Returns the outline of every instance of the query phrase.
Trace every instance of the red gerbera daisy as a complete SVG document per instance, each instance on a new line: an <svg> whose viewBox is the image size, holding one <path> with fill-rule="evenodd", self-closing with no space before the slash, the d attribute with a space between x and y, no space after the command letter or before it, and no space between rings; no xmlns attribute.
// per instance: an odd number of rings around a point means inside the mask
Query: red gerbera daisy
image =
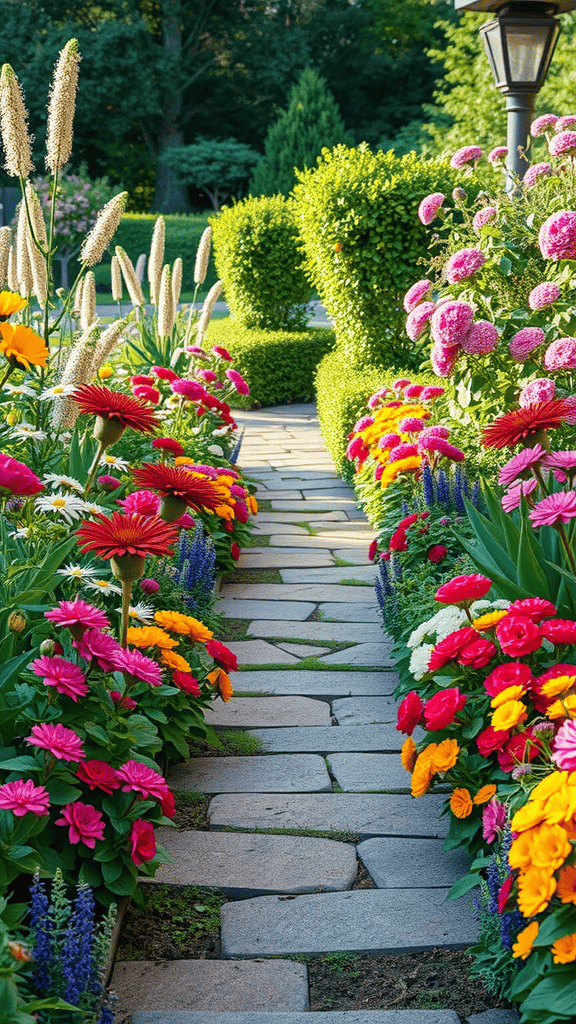
<svg viewBox="0 0 576 1024"><path fill-rule="evenodd" d="M137 513L123 514L115 510L110 518L101 514L95 515L92 521L86 522L76 531L78 542L83 551L94 551L101 559L113 559L112 567L114 574L121 579L127 578L138 579L143 575L144 561L146 555L163 557L172 553L171 546L178 537L177 529L156 516L145 516ZM126 577L117 572L116 568L128 565L128 559L130 565L143 569L136 575Z"/></svg>
<svg viewBox="0 0 576 1024"><path fill-rule="evenodd" d="M165 451L177 457L184 456L184 448L178 441L172 438L156 438L151 442L153 447L162 451Z"/></svg>
<svg viewBox="0 0 576 1024"><path fill-rule="evenodd" d="M519 442L530 438L534 438L542 431L559 428L569 410L569 404L564 400L552 400L537 402L526 407L518 409L500 416L483 431L483 445L496 448L515 447Z"/></svg>
<svg viewBox="0 0 576 1024"><path fill-rule="evenodd" d="M81 385L74 394L74 399L80 407L82 413L95 415L97 419L94 429L94 437L107 446L119 440L126 427L143 432L153 431L159 424L152 409L137 399L99 385Z"/></svg>
<svg viewBox="0 0 576 1024"><path fill-rule="evenodd" d="M154 490L162 495L160 515L169 522L176 521L189 506L196 511L214 511L217 506L222 504L222 492L214 482L204 477L196 477L183 467L170 466L160 463L145 463L133 471L135 483L140 487Z"/></svg>

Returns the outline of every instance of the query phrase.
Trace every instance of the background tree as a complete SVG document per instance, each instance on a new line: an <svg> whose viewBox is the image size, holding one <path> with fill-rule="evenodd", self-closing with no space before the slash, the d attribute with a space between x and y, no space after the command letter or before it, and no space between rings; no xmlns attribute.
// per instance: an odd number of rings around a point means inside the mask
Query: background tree
<svg viewBox="0 0 576 1024"><path fill-rule="evenodd" d="M163 160L174 172L181 183L202 190L209 198L214 210L219 210L223 201L232 196L239 198L239 192L247 182L254 167L260 159L260 154L250 147L231 138L223 141L211 139L198 139L196 143L184 147L167 149L163 156Z"/></svg>

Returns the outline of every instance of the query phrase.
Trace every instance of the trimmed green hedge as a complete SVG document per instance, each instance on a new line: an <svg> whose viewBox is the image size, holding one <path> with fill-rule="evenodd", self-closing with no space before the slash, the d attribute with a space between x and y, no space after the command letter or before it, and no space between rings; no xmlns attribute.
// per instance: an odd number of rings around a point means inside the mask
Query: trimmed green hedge
<svg viewBox="0 0 576 1024"><path fill-rule="evenodd" d="M230 317L210 322L205 342L207 347L217 344L226 348L234 358L234 367L247 381L250 387L250 397L244 398L238 397L237 408L251 408L314 400L314 377L317 365L334 346L335 338L332 330L324 328L312 328L298 332L253 330L240 327Z"/></svg>
<svg viewBox="0 0 576 1024"><path fill-rule="evenodd" d="M198 245L203 232L208 225L208 215L164 215L166 230L165 257L163 262L172 264L177 257L181 257L183 261L183 290L194 290L194 267ZM141 253L149 255L151 241L157 214L136 214L124 214L104 260L109 263L117 245L125 249L134 264ZM203 290L209 289L217 278L212 254Z"/></svg>

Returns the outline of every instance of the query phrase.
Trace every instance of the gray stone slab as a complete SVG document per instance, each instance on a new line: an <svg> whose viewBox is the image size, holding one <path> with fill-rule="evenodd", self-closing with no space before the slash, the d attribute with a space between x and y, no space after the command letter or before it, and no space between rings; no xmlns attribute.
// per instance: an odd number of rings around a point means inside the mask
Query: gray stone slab
<svg viewBox="0 0 576 1024"><path fill-rule="evenodd" d="M376 571L373 565L360 566L340 566L301 568L285 568L279 567L283 582L300 584L331 583L340 584L344 580L351 580L363 582L372 587L376 578Z"/></svg>
<svg viewBox="0 0 576 1024"><path fill-rule="evenodd" d="M303 520L301 516L298 512L277 512L259 511L257 518L258 522L273 523L291 523L296 524L300 521L310 522L311 525L318 526L326 522L337 522L344 527L348 521L346 518L346 513L342 511L328 511L320 513L310 513L311 518Z"/></svg>
<svg viewBox="0 0 576 1024"><path fill-rule="evenodd" d="M249 548L242 553L237 563L238 568L251 569L292 567L297 566L302 568L332 566L333 562L330 551L319 548L307 550L299 549L271 548Z"/></svg>
<svg viewBox="0 0 576 1024"><path fill-rule="evenodd" d="M303 659L309 657L318 657L330 652L331 648L327 648L303 644L281 642L276 645L281 649L298 657Z"/></svg>
<svg viewBox="0 0 576 1024"><path fill-rule="evenodd" d="M321 496L316 492L313 497L311 492L309 492L308 499L300 498L300 500L276 499L271 499L272 510L301 513L306 510L306 505L310 511L321 512L325 507L330 511L345 511L357 507L355 499L349 498L333 498ZM307 515L303 515L304 520Z"/></svg>
<svg viewBox="0 0 576 1024"><path fill-rule="evenodd" d="M174 790L210 793L275 792L325 792L331 790L331 784L324 760L320 756L311 754L227 757L215 758L194 758L171 769L168 777Z"/></svg>
<svg viewBox="0 0 576 1024"><path fill-rule="evenodd" d="M282 696L278 697L234 697L225 703L219 698L214 701L206 712L206 722L213 727L238 728L242 729L261 727L266 728L299 726L318 727L331 725L330 708L328 702L297 696Z"/></svg>
<svg viewBox="0 0 576 1024"><path fill-rule="evenodd" d="M352 537L346 538L339 537L333 538L331 533L322 530L318 535L294 536L290 534L276 533L270 536L270 547L286 547L300 549L316 548L323 549L343 549L345 544L350 546L348 550L354 551L354 557L358 557L360 552L364 553L368 546L365 538L356 539ZM338 556L344 558L345 554Z"/></svg>
<svg viewBox="0 0 576 1024"><path fill-rule="evenodd" d="M306 1011L309 1004L306 966L292 961L274 960L221 961L204 959L194 960L152 962L146 961L116 962L111 985L119 998L118 1009L124 1012L133 1012L138 1017L151 1016L141 1011L160 1011L152 1016L164 1020L189 1017L188 1011L211 1011L210 1017L225 1012L234 1014L243 1011ZM205 1015L198 1013L192 1015L197 1019ZM181 1011L174 1015L167 1011Z"/></svg>
<svg viewBox="0 0 576 1024"><path fill-rule="evenodd" d="M350 493L350 487L338 478L335 473L329 476L319 476L311 470L309 476L303 475L292 475L284 479L279 475L274 481L274 487L276 491L286 492L294 489L299 491L303 488L310 490L322 489L328 487L331 491L336 489L340 490L344 489Z"/></svg>
<svg viewBox="0 0 576 1024"><path fill-rule="evenodd" d="M316 605L311 602L303 602L283 600L270 600L230 599L226 598L219 602L215 610L226 618L279 620L284 621L305 621L315 609Z"/></svg>
<svg viewBox="0 0 576 1024"><path fill-rule="evenodd" d="M239 665L245 664L249 665L258 664L294 664L298 661L296 657L262 640L254 640L252 641L236 641L227 643L228 648L236 655Z"/></svg>
<svg viewBox="0 0 576 1024"><path fill-rule="evenodd" d="M400 752L404 737L391 725L370 725L366 726L322 727L323 726L272 728L250 728L250 734L262 740L265 750L270 753L293 752L316 752L324 754L331 752Z"/></svg>
<svg viewBox="0 0 576 1024"><path fill-rule="evenodd" d="M369 587L345 586L339 586L335 584L290 584L230 583L222 586L220 592L221 597L226 601L233 600L262 600L294 603L301 602L320 602L355 604L371 604L375 596L373 588ZM271 614L259 618L272 618Z"/></svg>
<svg viewBox="0 0 576 1024"><path fill-rule="evenodd" d="M431 889L451 886L468 872L470 867L470 857L462 850L453 850L446 852L442 851L443 842L439 839L410 838L371 838L359 844L357 853L378 888L418 888Z"/></svg>
<svg viewBox="0 0 576 1024"><path fill-rule="evenodd" d="M510 1009L502 1009L498 1008L485 1011L479 1014L474 1014L466 1018L466 1024L519 1024L520 1017L516 1010Z"/></svg>
<svg viewBox="0 0 576 1024"><path fill-rule="evenodd" d="M329 640L341 642L352 641L368 643L382 643L383 637L382 627L378 625L349 624L337 622L333 623L319 621L285 622L280 630L278 621L262 620L255 620L248 626L247 635L265 638L279 636L304 640L315 640L322 641ZM391 642L387 646L390 650Z"/></svg>
<svg viewBox="0 0 576 1024"><path fill-rule="evenodd" d="M428 1011L414 1010L357 1010L353 1011L329 1011L284 1013L280 1012L241 1012L237 1013L185 1012L137 1012L132 1017L132 1024L460 1024L458 1015L452 1010L432 1010Z"/></svg>
<svg viewBox="0 0 576 1024"><path fill-rule="evenodd" d="M394 662L391 656L391 643L362 643L353 648L349 648L342 652L335 652L323 658L323 663L331 665L339 665L343 664L385 668L394 666Z"/></svg>
<svg viewBox="0 0 576 1024"><path fill-rule="evenodd" d="M262 487L257 489L255 496L257 501L263 500L270 501L277 499L281 499L297 500L301 498L301 494L299 490L292 489L284 491L280 490L270 490Z"/></svg>
<svg viewBox="0 0 576 1024"><path fill-rule="evenodd" d="M181 831L160 828L155 835L174 859L174 863L161 865L151 882L180 886L194 885L218 889L235 899L274 893L304 893L318 891L349 890L357 875L356 851L353 845L326 839L291 836L219 832Z"/></svg>
<svg viewBox="0 0 576 1024"><path fill-rule="evenodd" d="M374 531L372 526L367 522L358 521L354 522L349 521L341 522L319 521L315 527L322 533L327 530L336 535L346 538L350 535L357 536L369 541L374 538Z"/></svg>
<svg viewBox="0 0 576 1024"><path fill-rule="evenodd" d="M360 753L332 753L327 756L329 769L344 792L410 792L410 776L403 767L398 754Z"/></svg>
<svg viewBox="0 0 576 1024"><path fill-rule="evenodd" d="M454 948L471 945L477 939L477 928L472 907L465 899L455 902L446 902L447 889L428 890L423 900L422 889L396 889L392 890L359 890L351 892L297 896L290 900L278 896L264 897L225 904L222 908L222 957L227 958L259 955L316 954L341 951L362 953L414 951L440 947Z"/></svg>
<svg viewBox="0 0 576 1024"><path fill-rule="evenodd" d="M277 694L298 694L316 697L333 698L343 698L360 694L371 696L392 694L399 681L398 674L394 672L354 671L318 671L306 670L294 671L286 670L280 671L263 669L238 672L234 677L235 691ZM341 721L339 725L356 724L356 719L352 721ZM373 724L371 720L365 724Z"/></svg>
<svg viewBox="0 0 576 1024"><path fill-rule="evenodd" d="M348 832L361 837L388 836L434 838L445 838L448 831L448 818L441 815L445 797L438 794L428 794L420 799L398 794L302 794L295 796L280 794L264 795L239 793L232 796L220 795L213 798L209 807L209 816L212 830L230 827L256 829L282 828L315 831Z"/></svg>
<svg viewBox="0 0 576 1024"><path fill-rule="evenodd" d="M341 622L358 623L382 623L382 615L376 599L372 604L356 602L334 602L319 604L318 611L322 620L332 620Z"/></svg>
<svg viewBox="0 0 576 1024"><path fill-rule="evenodd" d="M291 523L280 524L274 523L259 522L251 525L251 530L252 536L256 537L260 535L269 536L273 534L291 535L295 537L308 537L310 535L307 529Z"/></svg>
<svg viewBox="0 0 576 1024"><path fill-rule="evenodd" d="M369 565L373 567L372 561L368 556L368 546L364 540L355 547L351 546L344 547L342 540L336 542L332 542L332 552L334 557L350 563L353 565Z"/></svg>
<svg viewBox="0 0 576 1024"><path fill-rule="evenodd" d="M332 712L340 726L349 725L364 725L386 723L396 724L397 718L397 710L399 703L391 697L385 696L362 696L337 699L333 702Z"/></svg>

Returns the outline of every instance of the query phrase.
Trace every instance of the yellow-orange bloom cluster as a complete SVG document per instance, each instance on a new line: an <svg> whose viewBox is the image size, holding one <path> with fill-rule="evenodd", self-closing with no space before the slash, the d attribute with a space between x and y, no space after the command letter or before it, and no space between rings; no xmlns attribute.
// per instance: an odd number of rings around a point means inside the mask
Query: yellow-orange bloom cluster
<svg viewBox="0 0 576 1024"><path fill-rule="evenodd" d="M229 677L225 670L218 666L208 674L207 679L215 688L224 702L227 702L233 694L233 688Z"/></svg>
<svg viewBox="0 0 576 1024"><path fill-rule="evenodd" d="M159 610L154 615L154 620L161 629L168 630L189 638L194 641L205 643L213 637L213 633L198 620L193 617L170 610Z"/></svg>
<svg viewBox="0 0 576 1024"><path fill-rule="evenodd" d="M214 509L214 513L224 520L232 522L235 518L235 507L238 499L232 492L231 487L238 482L235 478L224 473L218 476L215 480L192 467L190 457L184 456L177 456L174 461L174 465L187 469L193 477L210 480L210 482L220 493L221 501ZM253 515L257 514L258 506L252 495L247 495L244 499L246 506Z"/></svg>
<svg viewBox="0 0 576 1024"><path fill-rule="evenodd" d="M142 627L129 627L127 633L127 643L138 648L158 647L161 651L168 650L177 646L180 642L173 638L167 633L158 627L152 626L146 626Z"/></svg>
<svg viewBox="0 0 576 1024"><path fill-rule="evenodd" d="M423 462L422 456L415 454L390 462L391 448L380 449L379 442L386 434L397 434L402 444L413 443L414 437L400 430L400 421L409 418L427 420L431 413L421 405L414 403L390 403L374 411L371 417L374 422L353 434L354 439L361 439L363 447L368 450L371 458L384 467L380 479L381 487L386 488L401 473L417 470Z"/></svg>
<svg viewBox="0 0 576 1024"><path fill-rule="evenodd" d="M439 743L431 743L418 755L412 773L412 796L417 797L423 796L428 790L433 777L437 773L447 771L456 764L460 748L455 739L449 738Z"/></svg>

